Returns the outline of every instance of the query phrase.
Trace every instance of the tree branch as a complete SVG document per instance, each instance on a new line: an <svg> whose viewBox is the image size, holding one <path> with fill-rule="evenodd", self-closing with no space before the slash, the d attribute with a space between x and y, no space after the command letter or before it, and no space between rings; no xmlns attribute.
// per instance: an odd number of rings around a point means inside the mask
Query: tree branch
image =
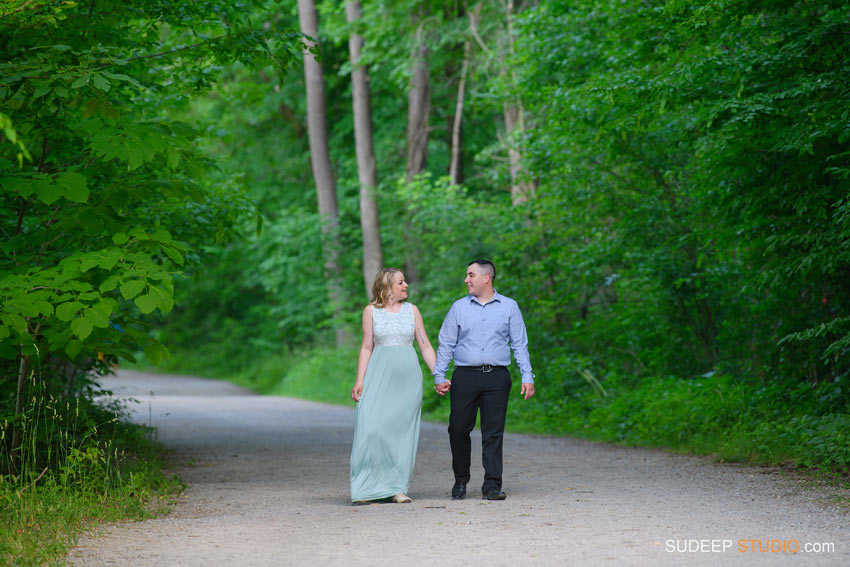
<svg viewBox="0 0 850 567"><path fill-rule="evenodd" d="M481 48L492 57L496 57L495 53L486 46L481 38L478 33L477 29L477 25L473 13L469 11L467 6L467 13L469 17L470 23L470 30L474 38ZM479 4L476 9L475 13L476 17L480 12L481 5Z"/></svg>
<svg viewBox="0 0 850 567"><path fill-rule="evenodd" d="M20 493L22 493L33 486L44 476L48 469L48 467L45 467L44 469L37 478L33 480L30 484L21 489Z"/></svg>
<svg viewBox="0 0 850 567"><path fill-rule="evenodd" d="M1 19L14 14L25 10L29 4L30 4L35 0L30 0L26 2L16 10L0 15L0 19Z"/></svg>
<svg viewBox="0 0 850 567"><path fill-rule="evenodd" d="M34 263L37 267L40 263L40 260L46 248L51 244L55 242L68 233L68 230L62 232L52 239L42 244L41 248L40 248L36 259Z"/></svg>
<svg viewBox="0 0 850 567"><path fill-rule="evenodd" d="M206 44L218 41L224 39L228 35L223 35L206 39L194 44L173 49L169 51L134 57L127 60L129 62L146 59L162 57L176 53L196 48ZM100 68L112 66L111 64L106 64L97 68Z"/></svg>

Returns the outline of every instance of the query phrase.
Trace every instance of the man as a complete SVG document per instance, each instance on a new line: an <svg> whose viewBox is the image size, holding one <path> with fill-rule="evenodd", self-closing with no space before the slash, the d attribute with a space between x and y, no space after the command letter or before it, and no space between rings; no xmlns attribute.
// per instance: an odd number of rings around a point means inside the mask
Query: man
<svg viewBox="0 0 850 567"><path fill-rule="evenodd" d="M470 477L471 433L480 408L484 478L481 495L488 500L504 500L507 496L502 490L502 444L511 380L507 367L511 360L510 348L522 373L521 395L527 400L534 395L534 377L529 359L527 332L516 301L499 294L494 290L495 266L487 260L475 260L468 265L465 281L470 294L452 305L441 327L434 375L436 391L440 396L450 392L449 433L455 482L451 492L453 499L464 499ZM445 375L453 357L455 365L451 380L446 380Z"/></svg>

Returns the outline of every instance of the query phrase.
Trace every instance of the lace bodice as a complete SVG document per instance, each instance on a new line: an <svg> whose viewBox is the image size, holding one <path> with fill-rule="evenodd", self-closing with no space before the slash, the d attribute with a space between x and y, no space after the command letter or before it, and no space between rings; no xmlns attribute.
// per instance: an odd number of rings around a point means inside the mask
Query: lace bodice
<svg viewBox="0 0 850 567"><path fill-rule="evenodd" d="M376 346L389 346L412 345L414 337L414 319L412 307L409 303L404 302L399 313L388 312L384 309L373 308L372 312L373 322L374 342Z"/></svg>

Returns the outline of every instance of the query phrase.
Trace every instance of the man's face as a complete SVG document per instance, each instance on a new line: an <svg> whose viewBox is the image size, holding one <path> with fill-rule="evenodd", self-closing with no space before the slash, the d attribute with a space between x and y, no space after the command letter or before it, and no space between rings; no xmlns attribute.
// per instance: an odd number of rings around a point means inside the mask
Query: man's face
<svg viewBox="0 0 850 567"><path fill-rule="evenodd" d="M488 289L487 285L489 281L489 276L484 273L479 264L472 264L468 266L466 277L464 281L468 289L470 294L476 297L480 297Z"/></svg>

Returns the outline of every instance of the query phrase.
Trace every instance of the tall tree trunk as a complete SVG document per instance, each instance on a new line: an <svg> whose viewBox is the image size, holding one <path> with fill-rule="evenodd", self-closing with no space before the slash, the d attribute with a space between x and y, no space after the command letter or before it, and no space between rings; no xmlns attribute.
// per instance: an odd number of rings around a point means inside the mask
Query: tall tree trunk
<svg viewBox="0 0 850 567"><path fill-rule="evenodd" d="M416 29L415 45L411 57L411 73L408 100L408 117L407 138L408 148L406 174L409 181L425 169L427 156L428 130L430 110L429 83L429 72L427 58L427 48L424 38L423 22L424 18L421 11L415 11L412 16Z"/></svg>
<svg viewBox="0 0 850 567"><path fill-rule="evenodd" d="M509 166L509 171L511 183L511 196L513 205L519 205L527 201L533 194L533 184L528 181L521 179L522 171L522 158L518 146L519 140L523 135L525 131L522 105L517 101L505 101L503 108L504 118L508 148Z"/></svg>
<svg viewBox="0 0 850 567"><path fill-rule="evenodd" d="M307 103L308 132L312 167L318 200L318 211L322 219L322 229L325 236L325 269L329 282L329 296L337 315L341 315L342 303L341 271L339 263L338 224L338 210L335 185L332 172L329 150L322 68L309 48L315 48L315 43L305 39L304 63ZM314 38L318 37L318 18L313 0L298 0L299 21L302 33ZM339 326L336 332L337 345L342 345L347 339L345 329Z"/></svg>
<svg viewBox="0 0 850 567"><path fill-rule="evenodd" d="M406 178L409 182L417 175L425 170L426 164L429 129L430 102L429 89L429 71L427 59L427 47L424 35L425 6L421 5L411 12L412 25L416 31L415 43L411 55L411 73L408 98L408 114L407 137L408 149L406 171ZM405 247L405 269L407 280L414 284L421 281L418 268L419 252L417 241L409 235ZM408 235L413 233L408 223Z"/></svg>
<svg viewBox="0 0 850 567"><path fill-rule="evenodd" d="M353 103L355 142L360 190L360 215L363 246L363 272L367 301L371 296L371 287L376 274L382 268L383 258L379 227L376 162L373 141L373 127L371 113L371 101L368 71L364 66L359 64L361 48L364 42L363 37L352 31L349 40L350 57L352 69ZM345 7L348 24L354 24L361 16L361 6L359 1L351 1Z"/></svg>
<svg viewBox="0 0 850 567"><path fill-rule="evenodd" d="M511 184L511 194L513 206L520 205L533 196L534 186L531 182L521 179L522 158L518 146L525 133L524 114L521 100L518 98L513 100L505 100L504 105L504 118L508 145L509 169ZM512 17L514 9L514 0L505 0L505 5L508 51L508 57L512 58L515 52L514 45ZM516 85L516 78L512 69L503 61L503 72L510 74L511 84Z"/></svg>
<svg viewBox="0 0 850 567"><path fill-rule="evenodd" d="M465 88L471 50L471 43L468 39L464 45L464 56L458 86L455 111L453 121L451 136L451 158L449 174L451 183L458 184L462 182L462 118L464 106Z"/></svg>

